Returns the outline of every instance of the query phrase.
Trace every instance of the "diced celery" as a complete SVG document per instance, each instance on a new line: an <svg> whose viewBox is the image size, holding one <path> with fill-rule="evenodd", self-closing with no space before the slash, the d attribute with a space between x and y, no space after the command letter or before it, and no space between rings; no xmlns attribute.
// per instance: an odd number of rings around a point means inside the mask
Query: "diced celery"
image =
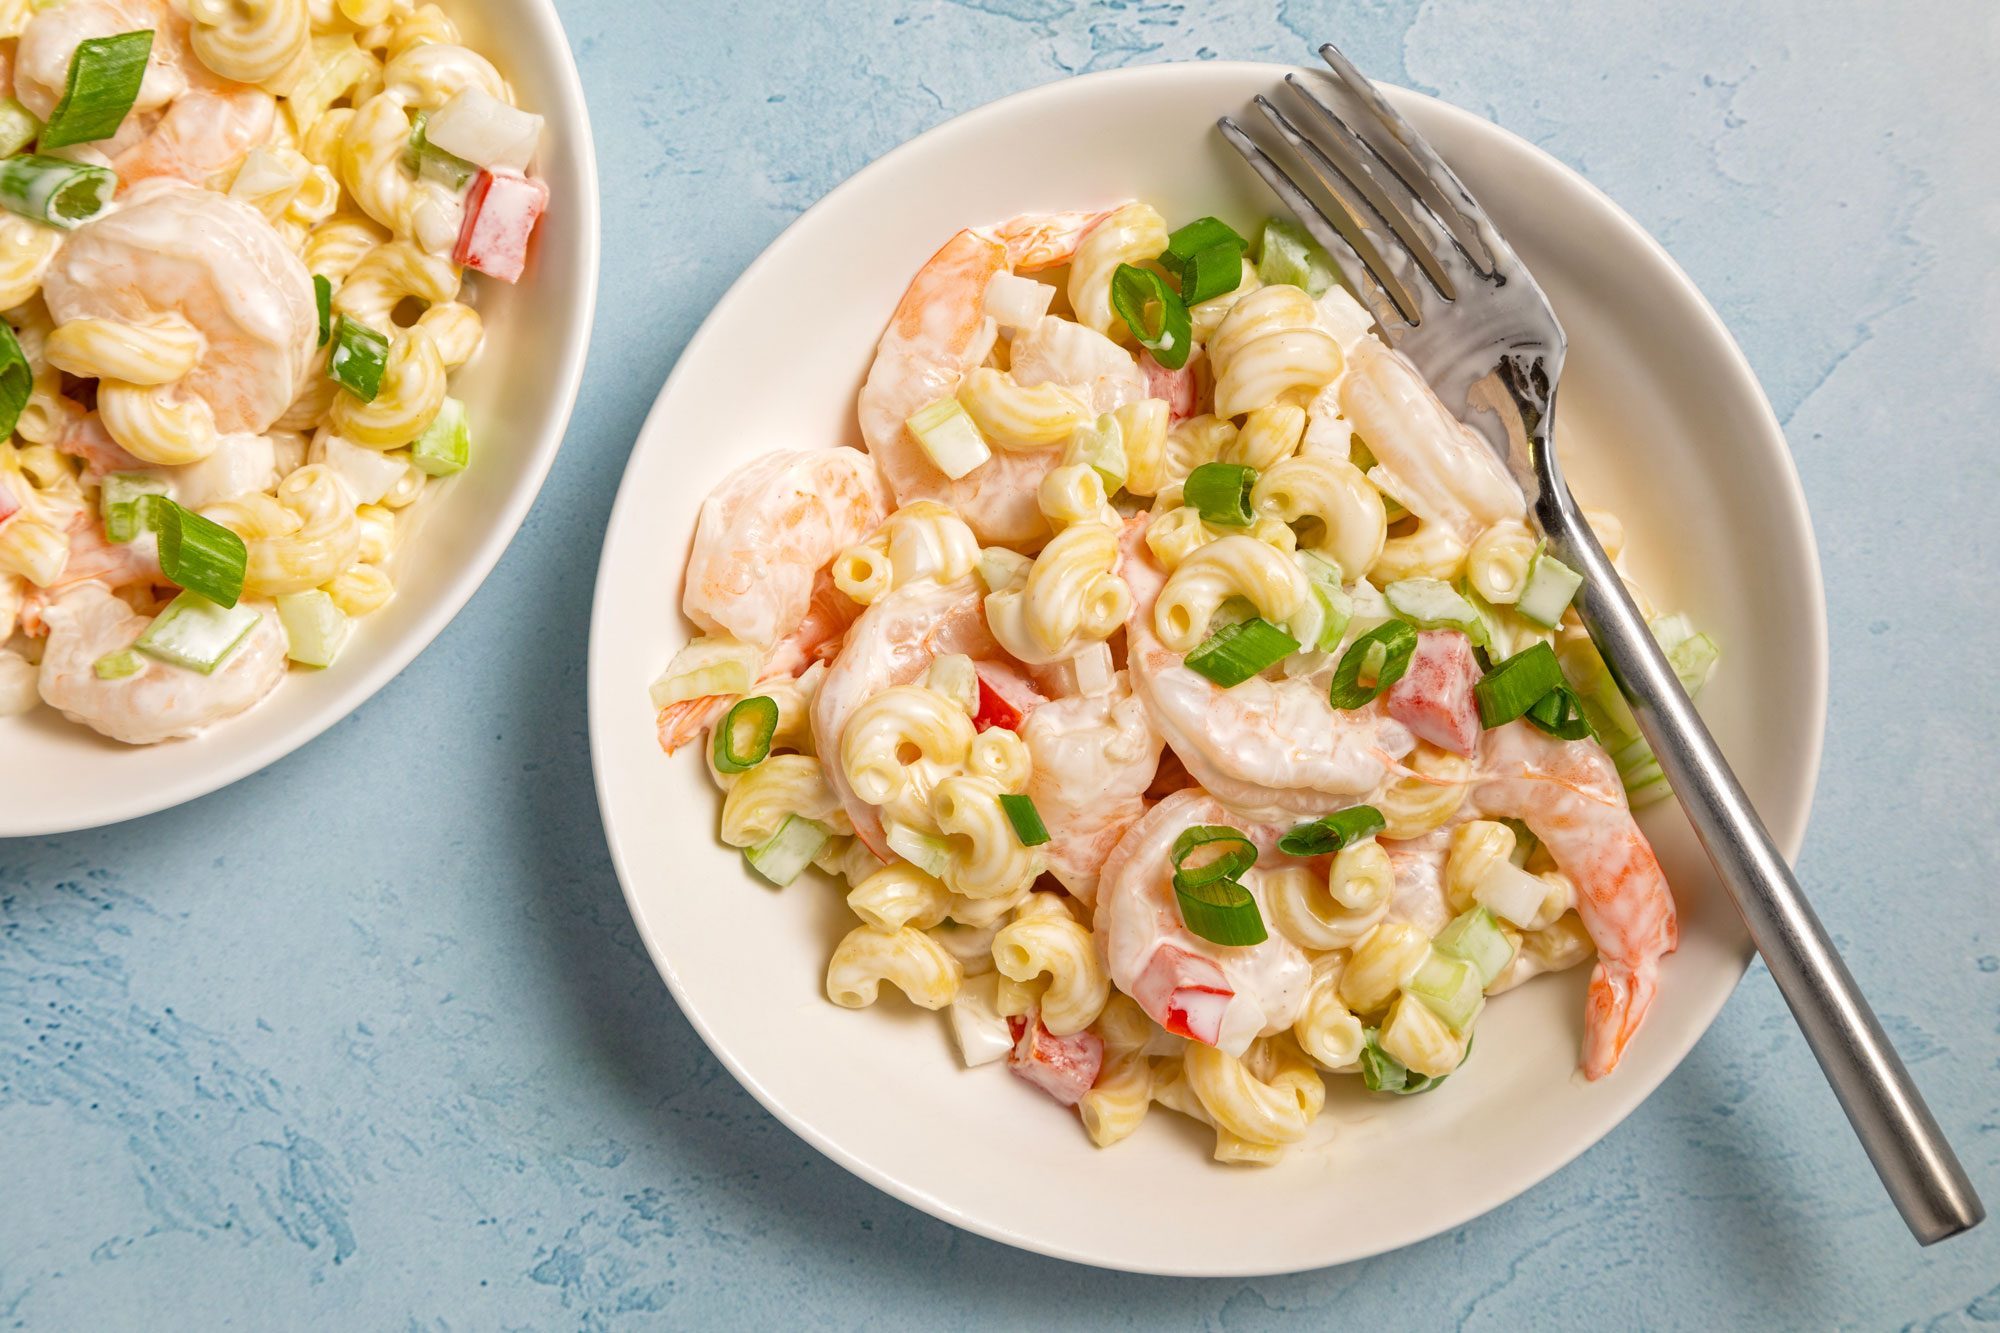
<svg viewBox="0 0 2000 1333"><path fill-rule="evenodd" d="M1511 924L1524 929L1537 928L1547 923L1540 920L1543 906L1549 894L1549 886L1544 881L1507 861L1501 861L1490 867L1474 888L1474 900Z"/></svg>
<svg viewBox="0 0 2000 1333"><path fill-rule="evenodd" d="M1431 944L1437 953L1466 961L1478 972L1482 991L1511 962L1516 948L1500 927L1491 911L1483 906L1474 906L1453 919Z"/></svg>
<svg viewBox="0 0 2000 1333"><path fill-rule="evenodd" d="M788 886L816 858L832 836L831 831L823 825L797 815L789 815L770 838L745 852L746 860L757 873L777 887Z"/></svg>
<svg viewBox="0 0 2000 1333"><path fill-rule="evenodd" d="M982 548L976 568L980 580L990 593L1016 589L1024 583L1032 563L1032 559L1004 547L995 546Z"/></svg>
<svg viewBox="0 0 2000 1333"><path fill-rule="evenodd" d="M1555 627L1580 587L1583 577L1542 549L1531 563L1527 581L1516 604L1518 612L1530 620L1547 627Z"/></svg>
<svg viewBox="0 0 2000 1333"><path fill-rule="evenodd" d="M1551 639L1551 632L1519 615L1513 606L1491 604L1472 587L1469 579L1462 578L1456 588L1479 613L1486 636L1483 645L1494 662L1503 661L1534 645Z"/></svg>
<svg viewBox="0 0 2000 1333"><path fill-rule="evenodd" d="M984 310L1002 329L1013 330L1025 329L1036 323L1048 310L1055 292L1055 286L1031 278L998 272L989 280L983 299Z"/></svg>
<svg viewBox="0 0 2000 1333"><path fill-rule="evenodd" d="M989 460L991 452L977 426L956 399L948 396L930 404L907 419L906 427L936 468L950 480L960 479Z"/></svg>
<svg viewBox="0 0 2000 1333"><path fill-rule="evenodd" d="M1650 627L1682 685L1691 697L1699 693L1712 673L1720 655L1719 645L1710 635L1696 632L1690 619L1684 613L1657 618Z"/></svg>
<svg viewBox="0 0 2000 1333"><path fill-rule="evenodd" d="M945 654L934 659L927 672L926 687L957 702L969 716L978 711L978 683L972 659L962 654Z"/></svg>
<svg viewBox="0 0 2000 1333"><path fill-rule="evenodd" d="M280 622L287 636L289 659L307 666L324 668L332 664L345 642L352 622L325 591L309 590L304 592L280 595L275 599Z"/></svg>
<svg viewBox="0 0 2000 1333"><path fill-rule="evenodd" d="M1400 1062L1413 1073L1439 1080L1450 1074L1463 1059L1464 1047L1463 1038L1426 1004L1407 993L1396 997L1380 1030L1378 1041L1382 1051ZM1406 1085L1405 1091L1415 1091Z"/></svg>
<svg viewBox="0 0 2000 1333"><path fill-rule="evenodd" d="M950 861L950 849L945 840L892 820L885 821L885 838L889 849L924 872L935 877L942 876Z"/></svg>
<svg viewBox="0 0 2000 1333"><path fill-rule="evenodd" d="M410 445L410 461L415 467L433 477L451 475L464 469L469 464L470 450L469 420L463 402L447 396L429 427Z"/></svg>
<svg viewBox="0 0 2000 1333"><path fill-rule="evenodd" d="M1092 467L1103 481L1106 494L1111 496L1124 486L1128 467L1121 426L1114 414L1104 413L1093 422L1078 427L1073 431L1064 451L1063 460L1064 465L1086 464Z"/></svg>
<svg viewBox="0 0 2000 1333"><path fill-rule="evenodd" d="M657 709L687 700L711 696L741 694L749 689L762 662L762 654L755 646L740 643L726 636L699 636L676 654L665 673L650 687L651 701Z"/></svg>
<svg viewBox="0 0 2000 1333"><path fill-rule="evenodd" d="M1476 607L1449 584L1437 579L1418 578L1390 582L1383 590L1384 597L1391 608L1420 628L1457 630L1466 634L1475 643L1484 646L1489 642L1485 623Z"/></svg>
<svg viewBox="0 0 2000 1333"><path fill-rule="evenodd" d="M1638 735L1638 726L1629 706L1597 648L1588 639L1574 639L1562 645L1558 652L1558 661L1584 709L1584 713L1606 748L1614 753L1627 741Z"/></svg>
<svg viewBox="0 0 2000 1333"><path fill-rule="evenodd" d="M0 157L10 156L22 151L41 133L42 123L17 100L11 97L0 97Z"/></svg>
<svg viewBox="0 0 2000 1333"><path fill-rule="evenodd" d="M1515 835L1515 844L1509 859L1514 865L1524 867L1540 845L1540 840L1524 821L1514 818L1503 818L1498 821L1511 829Z"/></svg>
<svg viewBox="0 0 2000 1333"><path fill-rule="evenodd" d="M183 591L158 615L134 645L136 649L162 661L209 675L225 660L262 617L259 612L242 603L227 609L191 591Z"/></svg>
<svg viewBox="0 0 2000 1333"><path fill-rule="evenodd" d="M1265 284L1286 284L1300 287L1316 298L1336 280L1336 272L1330 259L1301 226L1292 220L1274 217L1267 220L1260 236L1257 264L1258 279Z"/></svg>
<svg viewBox="0 0 2000 1333"><path fill-rule="evenodd" d="M145 495L164 494L169 490L167 481L156 474L140 472L110 473L103 478L100 487L100 511L107 540L118 543L128 543L137 538L143 528L140 501Z"/></svg>
<svg viewBox="0 0 2000 1333"><path fill-rule="evenodd" d="M1417 998L1455 1032L1462 1032L1470 1026L1483 1002L1485 981L1477 967L1468 960L1434 951L1418 970L1409 987L1409 994Z"/></svg>
<svg viewBox="0 0 2000 1333"><path fill-rule="evenodd" d="M1299 551L1294 553L1294 560L1306 575L1312 595L1301 611L1287 627L1295 638L1309 650L1330 652L1340 644L1353 612L1353 600L1342 586L1340 569L1337 564L1313 552Z"/></svg>
<svg viewBox="0 0 2000 1333"><path fill-rule="evenodd" d="M1008 1021L998 1013L996 1002L997 974L988 974L965 978L950 1006L950 1022L963 1064L969 1069L1004 1058L1014 1045Z"/></svg>
<svg viewBox="0 0 2000 1333"><path fill-rule="evenodd" d="M143 670L144 664L139 655L130 649L114 651L101 656L94 664L94 673L99 680L115 680L127 678Z"/></svg>

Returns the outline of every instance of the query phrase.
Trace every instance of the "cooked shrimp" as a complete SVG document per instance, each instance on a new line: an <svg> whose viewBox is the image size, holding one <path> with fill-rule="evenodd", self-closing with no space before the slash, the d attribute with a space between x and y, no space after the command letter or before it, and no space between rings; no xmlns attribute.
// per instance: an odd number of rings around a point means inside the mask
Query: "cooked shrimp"
<svg viewBox="0 0 2000 1333"><path fill-rule="evenodd" d="M130 648L150 623L96 582L76 584L42 612L50 630L38 678L41 697L69 720L87 725L113 739L137 746L189 735L202 727L245 711L273 690L286 673L286 639L273 607L260 605L261 618L224 662L208 676L141 655L141 670L122 679L100 680L94 667L107 654Z"/></svg>
<svg viewBox="0 0 2000 1333"><path fill-rule="evenodd" d="M1184 656L1166 647L1155 634L1153 608L1166 578L1143 541L1144 519L1135 519L1125 527L1121 572L1134 600L1127 626L1127 655L1132 685L1165 741L1200 784L1229 807L1251 817L1314 816L1351 804L1377 788L1416 743L1408 729L1388 716L1380 700L1358 711L1335 710L1328 701L1326 679L1320 675L1267 679L1258 676L1226 690L1186 666Z"/></svg>
<svg viewBox="0 0 2000 1333"><path fill-rule="evenodd" d="M1054 383L1070 390L1099 414L1148 396L1148 379L1128 350L1092 329L1068 319L1045 317L1014 338L1010 346L1010 371L1017 383L1026 386Z"/></svg>
<svg viewBox="0 0 2000 1333"><path fill-rule="evenodd" d="M983 588L972 578L942 584L926 578L895 589L872 603L851 626L816 695L810 715L817 753L837 757L848 718L862 702L886 689L919 679L939 655L962 654L976 659L1000 656L1000 650L987 628L982 607ZM859 799L837 761L825 764L826 779L850 816L857 838L884 860L889 859L878 809Z"/></svg>
<svg viewBox="0 0 2000 1333"><path fill-rule="evenodd" d="M91 412L75 419L57 440L55 447L61 452L80 459L86 464L84 481L95 483L110 473L145 470L149 465L123 449L110 436L97 412Z"/></svg>
<svg viewBox="0 0 2000 1333"><path fill-rule="evenodd" d="M251 150L269 139L275 119L276 101L270 94L251 86L224 91L193 90L177 98L143 137L111 158L111 165L118 174L121 192L129 190L140 181L163 177L199 186L238 167Z"/></svg>
<svg viewBox="0 0 2000 1333"><path fill-rule="evenodd" d="M1065 262L1099 214L1026 215L992 229L969 229L956 234L921 268L902 297L880 341L858 404L861 435L902 505L922 498L939 501L958 511L984 543L1032 544L1048 534L1036 497L1042 477L1060 460L1060 449L1001 451L956 481L943 477L904 426L909 416L956 391L963 376L982 362L992 345L996 330L984 310L985 289L997 273L1044 268Z"/></svg>
<svg viewBox="0 0 2000 1333"><path fill-rule="evenodd" d="M1392 479L1398 498L1423 520L1444 524L1465 542L1490 523L1523 515L1525 504L1519 488L1490 447L1450 414L1408 360L1373 339L1364 337L1353 342L1339 396L1342 413Z"/></svg>
<svg viewBox="0 0 2000 1333"><path fill-rule="evenodd" d="M1033 761L1029 793L1051 837L1047 850L1049 869L1073 896L1087 905L1095 903L1100 869L1130 825L1145 813L1144 795L1157 770L1162 743L1140 702L1131 694L1125 673L1119 673L1111 690L1096 695L1061 698L1032 708L1019 728Z"/></svg>
<svg viewBox="0 0 2000 1333"><path fill-rule="evenodd" d="M728 634L740 641L768 648L796 629L807 614L816 576L842 549L869 536L894 508L889 492L870 456L857 449L838 447L764 455L733 472L703 501L687 571L683 609L705 631Z"/></svg>
<svg viewBox="0 0 2000 1333"><path fill-rule="evenodd" d="M1610 1072L1643 1020L1656 989L1659 960L1677 946L1676 907L1655 854L1631 814L1613 761L1594 740L1561 741L1518 721L1485 734L1481 767L1485 776L1470 801L1484 815L1522 819L1577 888L1577 910L1599 954L1589 984L1582 1070L1593 1080Z"/></svg>
<svg viewBox="0 0 2000 1333"><path fill-rule="evenodd" d="M222 194L156 181L133 190L123 206L74 230L45 278L44 295L57 326L88 317L141 328L183 323L199 335L201 349L193 367L179 379L154 391L212 416L211 436L195 457L205 457L217 434L264 432L282 415L303 384L317 345L318 315L311 277L262 214ZM132 438L119 438L119 445L144 457L146 449ZM107 409L107 427L120 434Z"/></svg>
<svg viewBox="0 0 2000 1333"><path fill-rule="evenodd" d="M1311 966L1303 952L1278 932L1255 946L1220 947L1186 930L1173 887L1172 843L1192 825L1233 823L1222 803L1193 788L1167 797L1130 827L1102 868L1094 928L1114 983L1165 1029L1240 1057L1256 1037L1286 1029L1297 1019L1311 982ZM1274 851L1281 826L1254 826L1243 830L1260 851L1259 865L1299 863ZM1256 897L1260 870L1252 870L1241 881Z"/></svg>

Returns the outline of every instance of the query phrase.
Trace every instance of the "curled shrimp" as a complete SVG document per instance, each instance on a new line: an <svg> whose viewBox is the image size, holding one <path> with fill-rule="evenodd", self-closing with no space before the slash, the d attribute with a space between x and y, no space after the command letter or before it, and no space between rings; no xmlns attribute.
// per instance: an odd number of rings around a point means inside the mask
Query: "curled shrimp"
<svg viewBox="0 0 2000 1333"><path fill-rule="evenodd" d="M704 631L727 634L742 642L769 648L795 629L807 614L817 575L842 549L867 537L882 523L894 505L874 462L860 450L840 447L767 454L734 471L702 503L686 577L682 609Z"/></svg>
<svg viewBox="0 0 2000 1333"><path fill-rule="evenodd" d="M1128 828L1146 812L1144 795L1156 775L1162 744L1142 705L1131 693L1125 674L1119 672L1108 692L1062 698L1035 706L1018 728L1034 762L1028 792L1050 835L1047 851L1049 869L1072 895L1087 905L1095 903L1101 868Z"/></svg>
<svg viewBox="0 0 2000 1333"><path fill-rule="evenodd" d="M1143 541L1145 519L1128 522L1122 541L1124 556L1120 571L1133 597L1127 628L1127 662L1133 688L1168 745L1202 787L1231 808L1251 817L1314 816L1350 804L1379 787L1416 743L1408 729L1388 716L1381 699L1359 710L1335 710L1328 700L1326 679L1319 674L1270 680L1258 676L1226 689L1187 667L1183 655L1165 646L1154 631L1154 607L1166 578Z"/></svg>
<svg viewBox="0 0 2000 1333"><path fill-rule="evenodd" d="M1072 213L1018 217L996 228L967 229L956 234L919 270L901 299L881 339L858 403L861 436L902 505L921 499L937 500L959 512L983 542L1030 546L1048 534L1037 498L1041 478L1060 461L1060 448L999 452L955 481L942 475L904 425L921 408L955 393L964 375L981 364L994 341L996 328L983 309L987 286L997 273L1031 271L1066 262L1085 233L1103 214Z"/></svg>
<svg viewBox="0 0 2000 1333"><path fill-rule="evenodd" d="M920 679L939 655L960 654L978 659L1001 656L982 615L982 587L972 577L945 583L926 578L894 589L870 605L851 625L816 694L811 712L811 724L818 754L837 757L848 719L862 703L886 689ZM826 779L848 813L857 837L880 858L889 859L879 810L856 795L838 761L825 764Z"/></svg>
<svg viewBox="0 0 2000 1333"><path fill-rule="evenodd" d="M78 338L71 356L102 357L109 365L74 359L67 369L100 375L129 361L141 384L112 376L100 379L98 410L117 445L151 463L176 464L198 461L214 450L219 435L264 432L282 415L304 382L317 344L318 314L311 277L268 222L255 210L215 192L157 181L133 190L123 206L75 229L47 273L43 291L57 328L50 341L71 346L65 326L88 319L97 351ZM144 337L164 350L149 359L130 355L118 341ZM157 433L162 418L178 423L167 439Z"/></svg>
<svg viewBox="0 0 2000 1333"><path fill-rule="evenodd" d="M1232 815L1219 801L1195 788L1169 795L1131 825L1102 868L1093 927L1114 983L1168 1032L1199 1041L1240 1057L1256 1037L1284 1030L1296 1020L1309 991L1313 970L1303 951L1276 931L1257 945L1221 947L1189 931L1181 917L1174 888L1173 843L1187 827L1232 823ZM1302 864L1275 852L1281 826L1254 826L1243 831L1259 849L1259 864L1240 880L1256 897L1263 866Z"/></svg>
<svg viewBox="0 0 2000 1333"><path fill-rule="evenodd" d="M1423 520L1443 524L1464 542L1493 522L1522 516L1525 506L1519 487L1487 444L1452 416L1407 358L1364 336L1353 341L1339 392L1341 410L1387 474L1399 499Z"/></svg>
<svg viewBox="0 0 2000 1333"><path fill-rule="evenodd" d="M1657 989L1659 960L1677 947L1676 906L1655 854L1631 814L1614 763L1602 747L1592 740L1561 741L1518 721L1484 734L1481 781L1470 800L1485 815L1517 818L1526 823L1577 889L1577 911L1599 954L1589 982L1582 1069L1593 1080L1611 1072L1641 1023Z"/></svg>
<svg viewBox="0 0 2000 1333"><path fill-rule="evenodd" d="M112 681L99 678L94 665L107 654L129 649L150 623L97 582L76 584L42 610L49 632L37 683L43 700L71 721L86 725L115 740L139 746L193 734L204 726L241 713L268 695L285 675L287 643L273 606L256 605L262 616L226 660L206 675L138 654L139 671Z"/></svg>

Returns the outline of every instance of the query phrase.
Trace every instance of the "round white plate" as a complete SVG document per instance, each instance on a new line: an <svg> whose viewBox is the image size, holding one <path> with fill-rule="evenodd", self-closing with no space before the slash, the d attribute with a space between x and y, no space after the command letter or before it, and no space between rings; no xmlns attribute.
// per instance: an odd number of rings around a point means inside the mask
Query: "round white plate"
<svg viewBox="0 0 2000 1333"><path fill-rule="evenodd" d="M519 103L547 119L536 168L550 188L550 201L522 280L515 286L484 278L475 281L487 342L474 362L453 375L453 393L467 403L474 426L475 464L421 502L422 516L397 553L395 600L360 623L336 666L321 672L293 670L274 693L249 712L187 740L135 748L108 740L44 707L0 722L0 837L46 834L104 825L154 812L207 794L275 762L345 717L402 670L431 642L483 582L525 517L555 457L578 390L592 325L598 273L599 231L596 168L586 104L570 49L551 0L443 0L467 42L492 59L514 87Z"/></svg>
<svg viewBox="0 0 2000 1333"><path fill-rule="evenodd" d="M1720 1009L1748 962L1748 943L1675 805L1656 806L1644 819L1678 891L1683 932L1650 1017L1613 1076L1591 1085L1576 1074L1585 968L1498 998L1482 1018L1477 1054L1440 1092L1406 1100L1372 1097L1340 1078L1312 1135L1273 1168L1229 1168L1210 1162L1211 1132L1161 1111L1116 1149L1094 1149L1074 1117L997 1066L960 1069L942 1022L893 994L867 1012L837 1009L821 993L827 954L851 923L838 894L813 875L780 892L759 883L715 836L718 799L694 753L665 758L656 747L646 687L692 630L675 611L697 506L704 492L745 459L769 450L857 441L853 404L875 341L912 273L955 229L1028 211L1096 207L1144 197L1175 223L1214 212L1246 228L1276 205L1212 128L1220 112L1255 121L1250 96L1279 88L1282 66L1185 63L1094 75L1016 95L934 129L853 177L797 221L738 281L687 348L643 428L614 511L600 569L591 639L590 716L597 785L612 851L642 937L683 1010L723 1063L784 1123L860 1177L945 1220L1019 1247L1106 1267L1181 1275L1278 1273L1349 1261L1416 1241L1480 1215L1546 1177L1609 1131L1673 1069ZM1630 218L1566 167L1478 117L1412 93L1395 99L1460 172L1549 292L1570 335L1559 426L1579 494L1625 516L1640 578L1662 606L1684 608L1725 647L1702 708L1781 846L1795 854L1806 823L1821 741L1827 676L1823 599L1810 524L1785 442L1751 371L1700 293Z"/></svg>

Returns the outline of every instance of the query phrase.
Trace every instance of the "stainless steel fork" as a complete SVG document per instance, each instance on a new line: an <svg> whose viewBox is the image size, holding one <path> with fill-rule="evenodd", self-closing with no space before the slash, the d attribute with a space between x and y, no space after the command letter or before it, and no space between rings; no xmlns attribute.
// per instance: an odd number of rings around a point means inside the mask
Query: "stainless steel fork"
<svg viewBox="0 0 2000 1333"><path fill-rule="evenodd" d="M1920 1095L1570 494L1554 451L1551 428L1566 341L1545 295L1458 178L1408 122L1336 48L1319 50L1331 69L1333 98L1307 79L1287 75L1294 112L1260 95L1256 105L1309 174L1315 190L1302 187L1230 117L1219 129L1334 259L1351 289L1363 297L1384 336L1422 371L1448 407L1502 456L1530 502L1532 516L1559 559L1585 576L1577 604L1581 619L1629 698L1640 726L1883 1182L1913 1234L1926 1245L1973 1227L1985 1216L1982 1204Z"/></svg>

